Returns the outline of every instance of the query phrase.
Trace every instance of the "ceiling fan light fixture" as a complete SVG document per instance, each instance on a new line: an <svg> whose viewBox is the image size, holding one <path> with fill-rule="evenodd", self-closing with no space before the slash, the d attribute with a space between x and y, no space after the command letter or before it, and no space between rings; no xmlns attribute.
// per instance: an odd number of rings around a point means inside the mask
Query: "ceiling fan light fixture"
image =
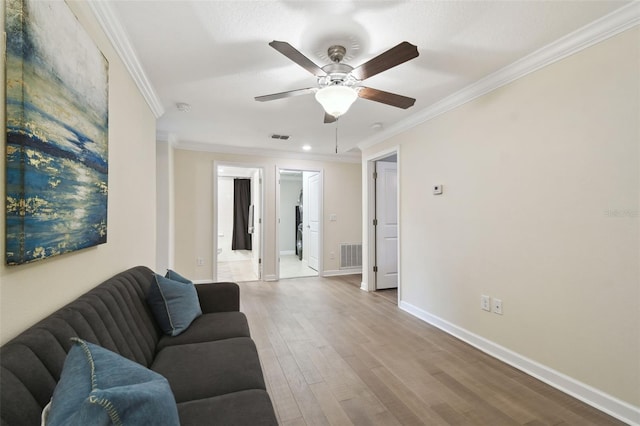
<svg viewBox="0 0 640 426"><path fill-rule="evenodd" d="M339 85L330 85L317 91L315 95L316 100L321 104L327 114L329 114L337 118L347 112L351 105L354 103L358 96L356 91L350 87Z"/></svg>

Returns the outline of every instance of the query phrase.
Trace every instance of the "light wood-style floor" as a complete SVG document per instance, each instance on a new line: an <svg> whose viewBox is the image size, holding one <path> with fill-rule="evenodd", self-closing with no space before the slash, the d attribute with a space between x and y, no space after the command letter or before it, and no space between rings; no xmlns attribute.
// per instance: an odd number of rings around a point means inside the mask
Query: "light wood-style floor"
<svg viewBox="0 0 640 426"><path fill-rule="evenodd" d="M400 310L385 297L359 290L360 275L347 277L290 279L277 282L241 282L241 308L248 317L252 335L258 349L268 389L281 425L497 425L618 425L622 423L485 354Z"/></svg>

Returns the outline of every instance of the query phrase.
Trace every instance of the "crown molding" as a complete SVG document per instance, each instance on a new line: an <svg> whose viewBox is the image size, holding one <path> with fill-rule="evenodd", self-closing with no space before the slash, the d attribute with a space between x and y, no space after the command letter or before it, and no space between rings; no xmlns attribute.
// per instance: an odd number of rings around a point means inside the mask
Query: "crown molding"
<svg viewBox="0 0 640 426"><path fill-rule="evenodd" d="M177 141L171 145L176 149L205 152L251 156L257 156L300 160L330 162L353 163L361 163L361 153L345 153L332 155L303 153L270 149L262 149L205 143L201 142L181 141Z"/></svg>
<svg viewBox="0 0 640 426"><path fill-rule="evenodd" d="M87 1L94 15L127 69L150 108L156 118L161 117L164 113L164 109L138 58L134 48L130 43L128 35L118 19L114 10L109 2L105 1Z"/></svg>
<svg viewBox="0 0 640 426"><path fill-rule="evenodd" d="M364 150L406 131L416 126L525 76L629 29L640 23L640 2L633 1L609 14L551 43L499 70L412 115L379 133L356 144L360 149Z"/></svg>

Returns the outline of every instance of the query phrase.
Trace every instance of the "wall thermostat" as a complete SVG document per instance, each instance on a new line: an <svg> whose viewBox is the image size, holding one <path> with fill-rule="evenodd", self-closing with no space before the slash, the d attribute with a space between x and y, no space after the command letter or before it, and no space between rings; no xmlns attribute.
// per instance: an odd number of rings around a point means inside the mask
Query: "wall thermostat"
<svg viewBox="0 0 640 426"><path fill-rule="evenodd" d="M443 192L443 185L434 185L433 188L433 194L436 195L441 195Z"/></svg>

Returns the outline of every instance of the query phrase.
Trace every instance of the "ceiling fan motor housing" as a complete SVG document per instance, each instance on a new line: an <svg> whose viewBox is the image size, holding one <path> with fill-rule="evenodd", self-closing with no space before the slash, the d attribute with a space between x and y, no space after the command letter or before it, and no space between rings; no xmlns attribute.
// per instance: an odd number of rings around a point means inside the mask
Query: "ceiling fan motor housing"
<svg viewBox="0 0 640 426"><path fill-rule="evenodd" d="M329 57L332 62L337 63L342 61L346 53L346 49L344 46L338 45L333 45L329 47L327 52Z"/></svg>

